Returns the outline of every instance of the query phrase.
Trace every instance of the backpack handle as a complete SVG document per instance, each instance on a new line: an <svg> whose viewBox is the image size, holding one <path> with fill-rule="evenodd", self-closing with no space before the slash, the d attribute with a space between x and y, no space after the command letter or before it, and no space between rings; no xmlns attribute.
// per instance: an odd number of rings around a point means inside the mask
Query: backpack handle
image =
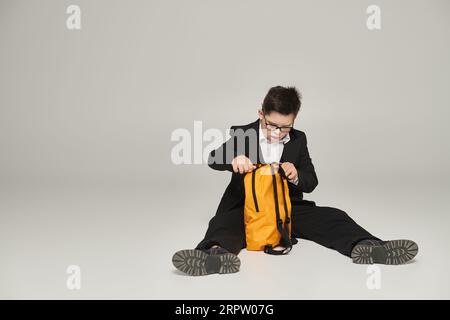
<svg viewBox="0 0 450 320"><path fill-rule="evenodd" d="M278 171L282 177L287 179L287 177L284 170L281 165L283 163L277 162L273 162L271 163L257 163L253 164L257 167L253 170L256 170L265 165L273 165L273 164L277 165L278 169Z"/></svg>

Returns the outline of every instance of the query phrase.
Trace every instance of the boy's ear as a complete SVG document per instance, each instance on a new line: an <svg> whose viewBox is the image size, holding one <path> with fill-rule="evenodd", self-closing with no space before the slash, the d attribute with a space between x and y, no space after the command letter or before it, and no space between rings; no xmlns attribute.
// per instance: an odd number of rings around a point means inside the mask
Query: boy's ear
<svg viewBox="0 0 450 320"><path fill-rule="evenodd" d="M262 109L258 109L258 115L260 120L264 119L263 118L263 114Z"/></svg>

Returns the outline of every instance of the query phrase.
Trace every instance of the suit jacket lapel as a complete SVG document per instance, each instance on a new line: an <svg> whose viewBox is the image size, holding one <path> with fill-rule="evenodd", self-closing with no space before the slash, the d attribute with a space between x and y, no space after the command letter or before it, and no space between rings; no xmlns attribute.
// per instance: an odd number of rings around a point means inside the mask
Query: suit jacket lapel
<svg viewBox="0 0 450 320"><path fill-rule="evenodd" d="M287 142L284 146L282 155L280 161L281 162L290 162L294 164L296 160L296 156L298 152L299 148L298 144L300 140L296 139L292 139L292 137L291 136L291 140Z"/></svg>

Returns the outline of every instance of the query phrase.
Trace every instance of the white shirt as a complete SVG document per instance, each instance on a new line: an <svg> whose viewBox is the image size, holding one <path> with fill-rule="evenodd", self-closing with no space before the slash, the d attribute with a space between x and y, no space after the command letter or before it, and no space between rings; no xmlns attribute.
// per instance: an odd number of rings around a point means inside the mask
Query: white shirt
<svg viewBox="0 0 450 320"><path fill-rule="evenodd" d="M288 142L290 138L289 134L288 134L278 141L273 142L269 142L265 136L260 123L259 128L259 143L261 150L263 159L265 163L270 163L274 162L279 163L284 149L284 144ZM289 180L292 183L296 185L298 184L298 176L295 181Z"/></svg>

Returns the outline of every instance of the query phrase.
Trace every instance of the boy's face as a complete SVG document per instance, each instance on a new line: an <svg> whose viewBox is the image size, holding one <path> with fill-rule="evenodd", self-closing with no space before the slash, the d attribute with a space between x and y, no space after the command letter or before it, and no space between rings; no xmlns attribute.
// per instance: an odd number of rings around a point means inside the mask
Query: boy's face
<svg viewBox="0 0 450 320"><path fill-rule="evenodd" d="M264 135L270 142L274 142L279 141L285 137L290 131L296 117L295 114L285 115L275 111L273 111L265 115L262 110L258 110L258 114Z"/></svg>

